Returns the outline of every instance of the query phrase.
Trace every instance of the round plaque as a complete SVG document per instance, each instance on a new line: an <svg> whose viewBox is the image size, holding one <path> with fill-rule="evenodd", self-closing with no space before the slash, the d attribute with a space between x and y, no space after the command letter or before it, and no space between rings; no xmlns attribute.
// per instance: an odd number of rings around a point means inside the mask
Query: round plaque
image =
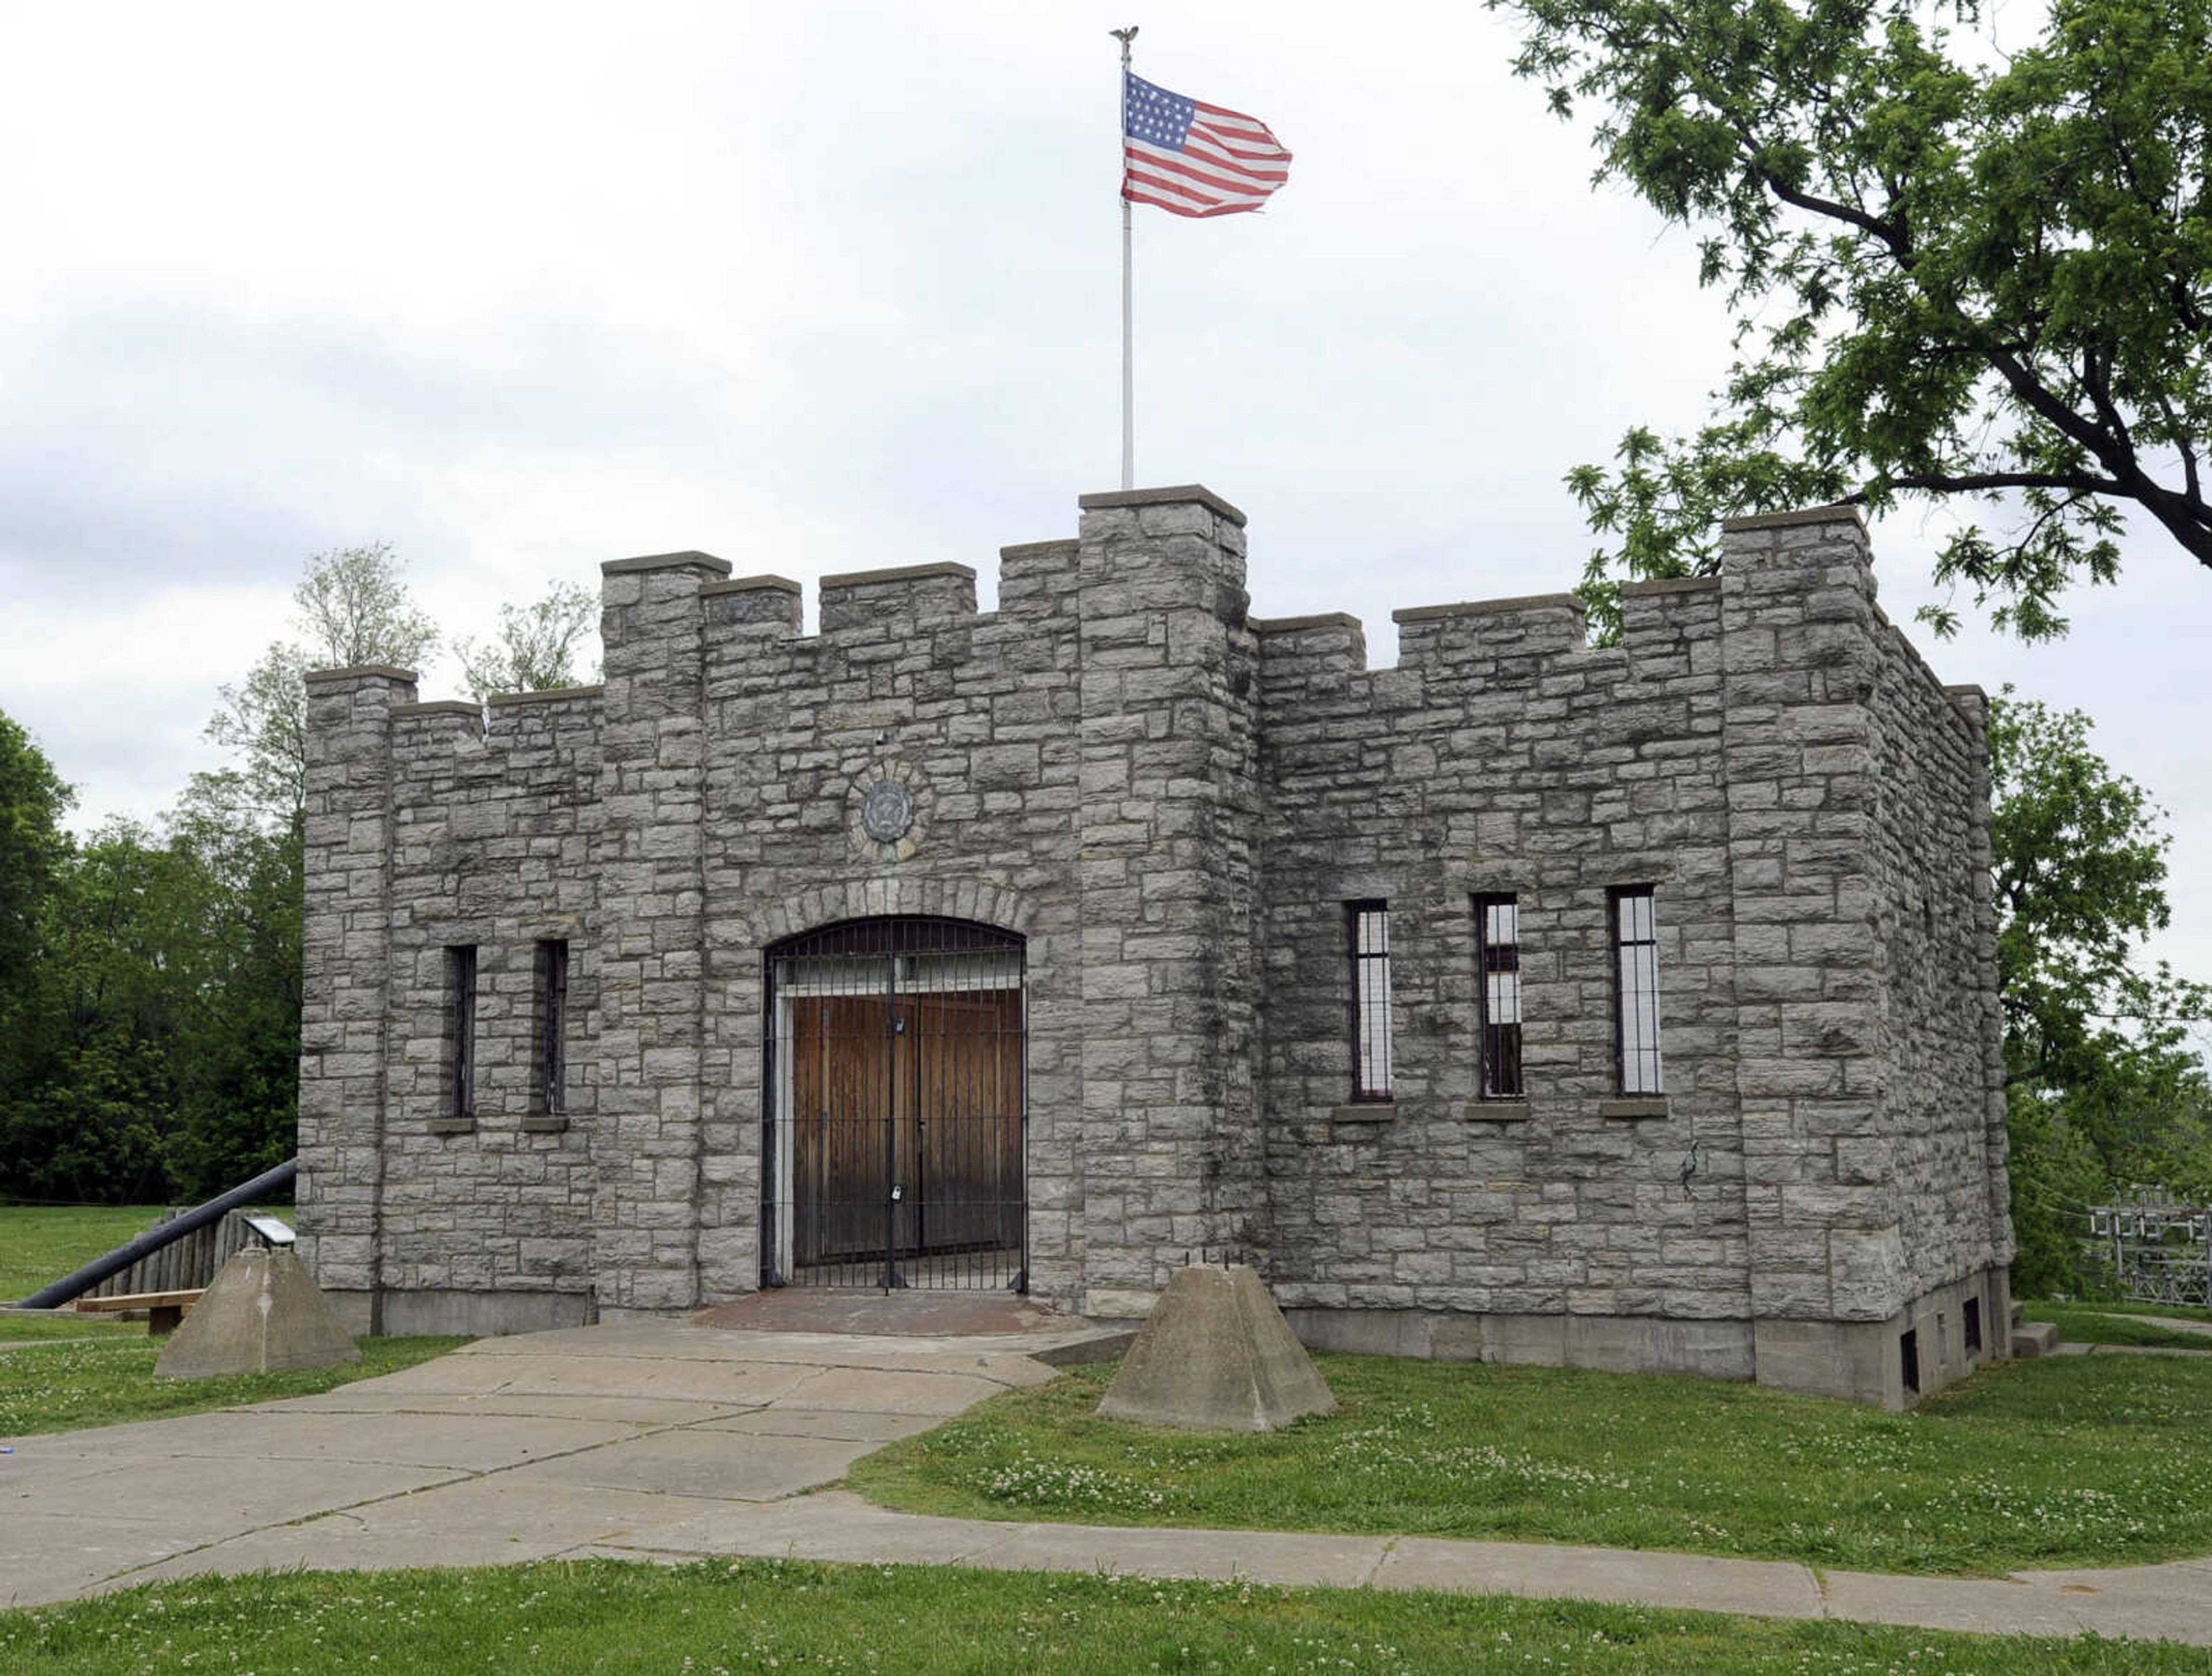
<svg viewBox="0 0 2212 1676"><path fill-rule="evenodd" d="M913 823L915 802L907 785L895 779L884 778L878 780L866 792L861 808L861 825L868 838L879 843L895 843L905 836Z"/></svg>

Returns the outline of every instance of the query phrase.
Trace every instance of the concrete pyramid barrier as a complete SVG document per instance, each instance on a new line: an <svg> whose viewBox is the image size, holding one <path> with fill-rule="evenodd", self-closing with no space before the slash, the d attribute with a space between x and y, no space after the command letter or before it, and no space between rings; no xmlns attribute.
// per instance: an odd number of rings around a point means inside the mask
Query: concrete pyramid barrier
<svg viewBox="0 0 2212 1676"><path fill-rule="evenodd" d="M342 1365L358 1362L361 1353L295 1253L289 1250L248 1246L227 1261L179 1329L169 1338L156 1363L156 1377L189 1379Z"/></svg>
<svg viewBox="0 0 2212 1676"><path fill-rule="evenodd" d="M1237 1265L1224 1268L1188 1266L1176 1273L1141 1328L1097 1411L1104 1417L1183 1429L1246 1432L1274 1430L1305 1415L1335 1411L1336 1400L1254 1269Z"/></svg>

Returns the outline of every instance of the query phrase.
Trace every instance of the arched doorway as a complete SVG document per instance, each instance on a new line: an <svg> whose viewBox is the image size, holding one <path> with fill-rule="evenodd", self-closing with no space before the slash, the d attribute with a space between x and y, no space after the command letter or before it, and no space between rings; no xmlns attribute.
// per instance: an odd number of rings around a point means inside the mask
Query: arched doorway
<svg viewBox="0 0 2212 1676"><path fill-rule="evenodd" d="M1026 1289L1025 1113L1024 939L993 927L950 918L901 917L845 921L792 937L768 950L763 1284L956 1289Z"/></svg>

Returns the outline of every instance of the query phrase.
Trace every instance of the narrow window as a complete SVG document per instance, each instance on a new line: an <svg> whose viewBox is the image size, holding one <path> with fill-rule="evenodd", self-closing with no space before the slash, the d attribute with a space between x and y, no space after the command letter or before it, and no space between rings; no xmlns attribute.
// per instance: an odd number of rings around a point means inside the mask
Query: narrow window
<svg viewBox="0 0 2212 1676"><path fill-rule="evenodd" d="M473 1121L476 1116L476 1049L477 950L474 945L450 947L447 951L448 976L453 999L451 1012L452 1027L453 1100L450 1115L457 1119Z"/></svg>
<svg viewBox="0 0 2212 1676"><path fill-rule="evenodd" d="M1353 1100L1385 1101L1392 1098L1389 945L1387 901L1377 899L1347 904L1353 1021Z"/></svg>
<svg viewBox="0 0 2212 1676"><path fill-rule="evenodd" d="M1657 1095L1662 1092L1659 1028L1659 989L1652 887L1623 887L1610 893L1617 1000L1616 1039L1620 1093L1629 1095Z"/></svg>
<svg viewBox="0 0 2212 1676"><path fill-rule="evenodd" d="M1517 902L1514 895L1480 895L1474 899L1480 988L1480 1095L1486 1099L1518 1099L1523 1094Z"/></svg>
<svg viewBox="0 0 2212 1676"><path fill-rule="evenodd" d="M564 1024L568 977L568 945L565 940L544 940L537 944L538 1039L536 1110L549 1117L564 1113L565 1047Z"/></svg>
<svg viewBox="0 0 2212 1676"><path fill-rule="evenodd" d="M1969 1298L1964 1301L1962 1309L1962 1330L1965 1350L1970 1355L1976 1355L1983 1350L1980 1300Z"/></svg>
<svg viewBox="0 0 2212 1676"><path fill-rule="evenodd" d="M1908 1329L1900 1334L1899 1342L1902 1386L1905 1392L1917 1394L1921 1389L1920 1373L1916 1331Z"/></svg>

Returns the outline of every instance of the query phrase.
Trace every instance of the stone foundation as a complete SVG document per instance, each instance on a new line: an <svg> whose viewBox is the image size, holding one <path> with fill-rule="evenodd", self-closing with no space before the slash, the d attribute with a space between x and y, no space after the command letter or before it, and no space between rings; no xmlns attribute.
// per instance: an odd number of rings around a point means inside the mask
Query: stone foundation
<svg viewBox="0 0 2212 1676"><path fill-rule="evenodd" d="M1756 1323L1754 1347L1759 1382L1784 1388L1871 1403L1893 1410L1905 1409L1987 1365L2010 1356L2010 1289L2007 1271L1987 1271L1929 1290L1883 1322L1851 1323L1770 1320ZM1907 1388L1901 1340L1908 1331L1914 1334L1918 1374L1917 1390ZM1968 1301L1978 1304L1980 1346L1970 1350L1966 1345L1965 1324Z"/></svg>
<svg viewBox="0 0 2212 1676"><path fill-rule="evenodd" d="M1794 1320L1674 1319L1612 1315L1468 1314L1410 1309L1292 1308L1285 1313L1309 1349L1451 1362L1534 1364L1627 1373L1691 1374L1852 1400L1902 1411L2009 1354L2009 1276L1999 1269L1933 1289L1886 1321L1858 1323ZM1918 1388L1905 1387L1902 1336L1914 1332ZM1966 1332L1968 1302L1976 1304L1980 1343L1970 1349Z"/></svg>
<svg viewBox="0 0 2212 1676"><path fill-rule="evenodd" d="M373 1332L387 1335L457 1334L476 1337L500 1336L588 1325L601 1318L590 1295L530 1291L390 1289L379 1296L362 1291L326 1291L325 1295L347 1331L358 1336Z"/></svg>
<svg viewBox="0 0 2212 1676"><path fill-rule="evenodd" d="M1590 1368L1607 1371L1686 1374L1739 1381L1753 1377L1752 1325L1742 1320L1684 1320L1617 1315L1462 1314L1414 1310L1365 1311L1307 1308L1286 1311L1294 1329L1309 1348L1453 1362L1483 1362Z"/></svg>

